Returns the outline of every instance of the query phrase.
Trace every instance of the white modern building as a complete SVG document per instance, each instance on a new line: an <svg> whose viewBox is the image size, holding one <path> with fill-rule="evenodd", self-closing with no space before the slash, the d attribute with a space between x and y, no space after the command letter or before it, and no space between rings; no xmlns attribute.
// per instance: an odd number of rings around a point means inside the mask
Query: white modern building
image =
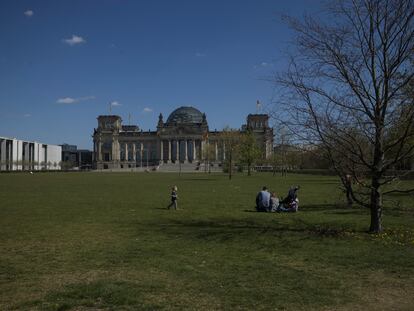
<svg viewBox="0 0 414 311"><path fill-rule="evenodd" d="M62 150L61 146L21 140L13 138L0 137L0 171L33 170L61 170Z"/></svg>

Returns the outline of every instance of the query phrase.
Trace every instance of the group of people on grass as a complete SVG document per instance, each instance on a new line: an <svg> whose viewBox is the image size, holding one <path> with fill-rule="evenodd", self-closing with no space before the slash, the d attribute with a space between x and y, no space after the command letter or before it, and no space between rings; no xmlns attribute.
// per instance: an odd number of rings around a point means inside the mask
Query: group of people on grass
<svg viewBox="0 0 414 311"><path fill-rule="evenodd" d="M287 197L284 199L280 199L276 196L275 192L270 193L265 185L256 197L256 210L259 212L298 212L298 205L299 201L297 197L297 193L299 189L299 186L292 186L289 191ZM172 208L176 210L178 209L178 193L177 195L178 190L177 186L173 186L171 190L171 203L167 206L167 210L168 209Z"/></svg>
<svg viewBox="0 0 414 311"><path fill-rule="evenodd" d="M299 201L297 195L298 189L299 191L299 186L292 186L289 190L287 197L284 199L280 199L277 197L275 192L269 192L266 186L264 186L261 191L257 194L256 199L256 211L261 212L298 212L298 205Z"/></svg>

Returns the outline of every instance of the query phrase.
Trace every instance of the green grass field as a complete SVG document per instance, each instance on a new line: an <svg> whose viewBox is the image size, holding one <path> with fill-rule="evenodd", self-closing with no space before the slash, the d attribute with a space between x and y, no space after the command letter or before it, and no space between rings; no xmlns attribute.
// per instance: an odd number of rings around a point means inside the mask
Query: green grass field
<svg viewBox="0 0 414 311"><path fill-rule="evenodd" d="M41 173L37 174L0 174L0 310L283 310L414 310L414 197L396 195L385 202L384 219L385 233L371 236L365 232L369 225L369 211L362 209L346 209L336 178L307 175L274 176L262 173L250 177L237 175L230 182L225 175L183 174L180 178L177 174L143 173ZM253 213L255 194L264 185L284 196L291 184L300 184L300 212L295 214ZM171 185L179 187L179 211L166 210Z"/></svg>

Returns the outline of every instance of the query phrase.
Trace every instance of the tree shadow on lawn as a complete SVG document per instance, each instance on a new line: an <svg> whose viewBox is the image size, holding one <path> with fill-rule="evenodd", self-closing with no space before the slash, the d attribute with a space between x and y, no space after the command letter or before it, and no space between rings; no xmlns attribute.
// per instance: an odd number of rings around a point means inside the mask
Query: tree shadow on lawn
<svg viewBox="0 0 414 311"><path fill-rule="evenodd" d="M312 204L300 205L297 213L309 212L318 211L338 211L338 213L342 213L340 212L347 213L353 211L359 211L362 209L353 208L349 208L344 204L329 204L326 203L322 204ZM252 212L256 213L257 212L254 207L250 210L247 209L243 211L246 212Z"/></svg>
<svg viewBox="0 0 414 311"><path fill-rule="evenodd" d="M304 205L299 207L299 212L323 212L323 214L332 215L354 216L356 215L360 216L369 213L368 209L360 207L350 207L346 204L310 204L308 205Z"/></svg>
<svg viewBox="0 0 414 311"><path fill-rule="evenodd" d="M314 211L321 211L325 210L327 211L338 210L342 210L347 209L346 206L345 206L341 204L323 203L324 204L312 204L300 205L300 202L299 205L299 212Z"/></svg>
<svg viewBox="0 0 414 311"><path fill-rule="evenodd" d="M330 176L333 178L326 180L314 178L305 179L304 178L302 182L296 182L297 185L301 186L303 185L308 186L308 184L314 186L314 185L327 184L333 184L340 185L340 181L339 178L335 179L335 177Z"/></svg>
<svg viewBox="0 0 414 311"><path fill-rule="evenodd" d="M188 220L174 220L166 224L157 224L165 234L188 234L193 237L204 240L209 238L213 239L226 240L232 239L243 235L252 236L252 235L263 236L271 235L282 236L288 234L296 234L308 236L335 237L341 237L351 230L346 224L314 223L308 223L302 219L296 217L288 223L282 223L278 222L270 223L263 223L259 221L251 220L225 219L221 219L218 221L198 220L194 221ZM278 217L273 213L269 213L269 217Z"/></svg>
<svg viewBox="0 0 414 311"><path fill-rule="evenodd" d="M300 204L298 213L305 211L314 210L314 211L319 210L331 210L341 208L341 206L333 204L309 204L307 205L301 205ZM255 209L255 207L252 207L252 209L246 209L242 211L244 212L251 212L258 213ZM271 213L268 214L278 214L273 212ZM262 213L264 212L259 212Z"/></svg>

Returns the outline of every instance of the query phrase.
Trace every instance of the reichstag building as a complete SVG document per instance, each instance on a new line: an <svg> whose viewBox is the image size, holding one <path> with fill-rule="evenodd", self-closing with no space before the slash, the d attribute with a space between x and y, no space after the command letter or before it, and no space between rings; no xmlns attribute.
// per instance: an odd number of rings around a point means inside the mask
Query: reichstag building
<svg viewBox="0 0 414 311"><path fill-rule="evenodd" d="M94 167L98 169L129 168L167 164L190 163L198 164L205 159L206 150L208 146L210 156L209 161L220 165L226 158L226 146L221 137L221 131L209 131L206 115L193 107L180 107L172 112L165 122L161 113L155 131L144 131L136 125L122 125L122 117L115 115L102 115L98 117L98 127L94 129L93 137L94 155ZM263 157L268 157L272 154L273 140L273 130L268 123L269 116L265 114L248 114L247 123L241 126L240 132L251 130L255 135L257 142L263 153Z"/></svg>

